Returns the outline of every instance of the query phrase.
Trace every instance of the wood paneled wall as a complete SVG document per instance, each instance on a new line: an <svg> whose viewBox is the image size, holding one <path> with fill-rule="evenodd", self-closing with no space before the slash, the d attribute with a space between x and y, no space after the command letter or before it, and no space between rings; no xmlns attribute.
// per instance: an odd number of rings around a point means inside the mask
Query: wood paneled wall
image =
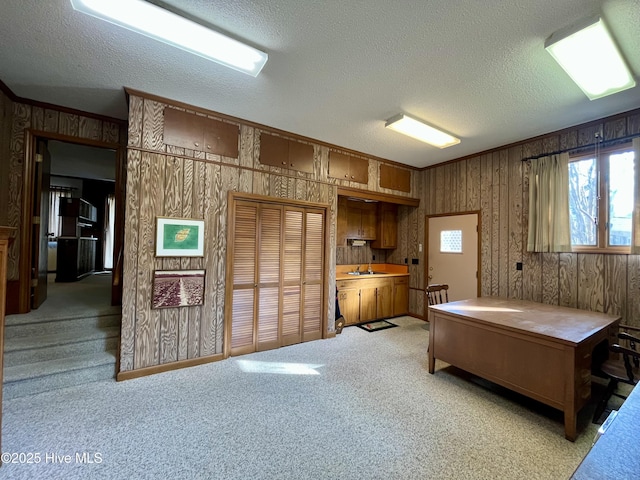
<svg viewBox="0 0 640 480"><path fill-rule="evenodd" d="M494 295L573 307L594 311L621 315L624 323L640 326L640 255L530 253L526 251L528 212L529 163L520 161L525 158L593 143L597 132L607 140L640 133L640 109L627 113L547 135L509 147L424 170L421 174L421 182L424 188L421 198L419 225L419 243L424 241L425 215L480 210L482 226L481 239L481 279L483 296ZM417 313L421 310L417 304L411 303L412 312ZM523 270L516 270L516 262L523 262Z"/></svg>
<svg viewBox="0 0 640 480"><path fill-rule="evenodd" d="M122 137L121 128L123 122L111 121L87 116L65 109L58 110L54 106L46 107L28 103L13 101L0 92L0 108L5 109L5 115L0 118L0 135L4 138L5 129L9 128L9 143L6 149L0 143L0 172L6 179L6 189L2 188L2 204L6 204L6 225L17 227L20 232L23 207L22 199L23 193L23 175L25 159L25 131L29 129L63 135L70 137L101 141L113 144L121 143ZM10 282L19 279L19 256L21 245L21 239L18 233L9 251L7 267L7 277ZM5 126L10 122L10 127ZM10 114L6 108L10 108Z"/></svg>
<svg viewBox="0 0 640 480"><path fill-rule="evenodd" d="M262 165L259 161L261 127L256 125L137 92L130 92L124 263L124 284L120 371L125 372L199 358L222 355L225 286L227 193L231 190L275 197L305 200L329 205L330 225L329 293L335 291L337 187L344 186L411 197L416 195L379 188L379 160L369 158L369 184L365 186L328 177L329 146L311 143L314 148L314 173L306 173ZM168 106L240 125L239 158L231 158L170 146L163 143L163 109ZM188 308L157 310L151 309L152 274L155 269L198 268L206 269L205 304ZM205 258L178 259L154 258L156 216L167 216L201 218L205 220ZM328 320L335 317L335 298L331 293L327 301ZM329 329L333 331L333 321L329 321Z"/></svg>
<svg viewBox="0 0 640 480"><path fill-rule="evenodd" d="M0 92L0 225L8 225L8 221L7 217L9 197L8 198L9 186L9 149L12 127L12 113L13 107L12 102L1 89Z"/></svg>

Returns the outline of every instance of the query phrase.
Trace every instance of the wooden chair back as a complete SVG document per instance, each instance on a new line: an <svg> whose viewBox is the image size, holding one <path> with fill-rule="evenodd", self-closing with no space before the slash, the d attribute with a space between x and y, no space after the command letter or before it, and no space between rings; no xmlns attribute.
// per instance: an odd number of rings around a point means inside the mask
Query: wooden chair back
<svg viewBox="0 0 640 480"><path fill-rule="evenodd" d="M425 292L427 296L428 301L428 305L436 305L449 302L448 291L449 287L448 284L431 284L426 287Z"/></svg>

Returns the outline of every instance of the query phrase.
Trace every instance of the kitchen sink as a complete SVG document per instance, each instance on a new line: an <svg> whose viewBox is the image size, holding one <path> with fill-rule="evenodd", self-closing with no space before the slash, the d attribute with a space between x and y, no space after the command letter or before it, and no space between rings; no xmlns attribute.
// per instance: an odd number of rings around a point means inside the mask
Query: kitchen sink
<svg viewBox="0 0 640 480"><path fill-rule="evenodd" d="M370 272L364 271L366 272L347 272L347 274L352 275L374 275L387 274L387 272L375 272L377 271Z"/></svg>

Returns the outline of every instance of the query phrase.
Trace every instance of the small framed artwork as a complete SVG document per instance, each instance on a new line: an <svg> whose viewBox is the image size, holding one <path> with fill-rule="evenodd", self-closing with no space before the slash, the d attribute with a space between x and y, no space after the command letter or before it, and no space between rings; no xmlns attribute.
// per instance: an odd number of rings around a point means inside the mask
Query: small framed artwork
<svg viewBox="0 0 640 480"><path fill-rule="evenodd" d="M167 308L200 305L204 304L205 270L169 270L165 271L154 271L152 298L152 308Z"/></svg>
<svg viewBox="0 0 640 480"><path fill-rule="evenodd" d="M204 241L204 220L200 220L177 218L157 217L156 240L156 257L201 257L204 253L203 249Z"/></svg>

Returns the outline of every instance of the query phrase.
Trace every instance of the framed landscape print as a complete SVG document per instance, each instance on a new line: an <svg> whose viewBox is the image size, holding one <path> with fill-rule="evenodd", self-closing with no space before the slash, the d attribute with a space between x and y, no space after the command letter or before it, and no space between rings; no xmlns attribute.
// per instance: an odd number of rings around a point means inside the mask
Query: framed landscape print
<svg viewBox="0 0 640 480"><path fill-rule="evenodd" d="M165 308L201 305L204 303L205 270L175 270L171 271L154 271L152 297L152 308Z"/></svg>
<svg viewBox="0 0 640 480"><path fill-rule="evenodd" d="M204 220L198 220L178 218L157 217L156 242L156 257L183 257L188 256L195 257L199 257L203 256L204 234Z"/></svg>

